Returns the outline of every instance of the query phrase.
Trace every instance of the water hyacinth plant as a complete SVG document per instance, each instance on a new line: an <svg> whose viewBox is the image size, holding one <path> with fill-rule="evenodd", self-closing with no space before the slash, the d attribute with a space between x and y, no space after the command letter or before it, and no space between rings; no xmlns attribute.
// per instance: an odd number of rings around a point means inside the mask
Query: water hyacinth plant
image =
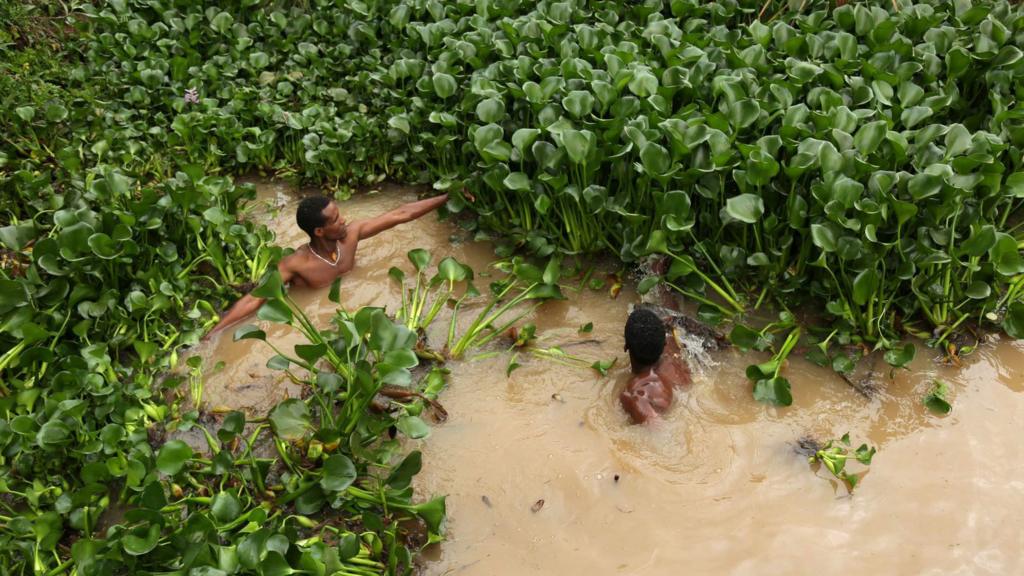
<svg viewBox="0 0 1024 576"><path fill-rule="evenodd" d="M1024 338L1022 230L1024 115L1019 106L1024 8L1007 0L856 2L749 0L539 1L346 0L326 2L113 0L94 3L6 3L0 39L0 460L0 572L13 573L218 570L275 573L344 569L352 573L401 572L407 558L388 523L363 514L363 531L302 538L293 527L320 522L302 514L272 516L244 477L233 487L224 449L208 463L174 443L149 443L150 430L199 418L172 413L159 373L177 365L177 347L196 341L240 284L257 281L278 257L267 245L272 237L246 222L238 205L253 194L226 175L261 170L338 188L395 179L451 191L464 224L538 254L607 252L631 263L652 252L671 255L678 265L661 278L701 306L703 318L736 318L766 303L783 310L810 303L830 327L817 343L835 368L847 366L830 344L886 348L897 365L914 356L900 339L911 333L954 352L974 345L961 337L985 326ZM104 533L96 518L117 502L133 506L131 517ZM382 496L361 494L369 507L401 490L413 458ZM334 494L347 466L336 458L322 492ZM449 341L463 352L492 336L485 330ZM293 478L325 475L293 461ZM302 410L294 403L276 414L281 425ZM242 449L248 470L269 465ZM218 478L204 494L190 480Z"/></svg>
<svg viewBox="0 0 1024 576"><path fill-rule="evenodd" d="M118 104L131 110L144 100L174 127L154 135L168 146L224 166L271 168L337 182L374 182L386 175L463 193L451 206L471 210L481 228L515 237L537 253L609 251L630 262L657 248L689 263L671 283L692 298L734 314L766 301L819 301L843 334L886 348L908 332L945 344L965 326L996 323L1017 334L1022 265L1016 236L1021 187L1020 123L1013 87L1023 64L1017 41L1021 7L1012 3L896 2L889 7L855 4L764 2L517 2L442 3L435 0L378 2L255 10L227 6L215 11L180 5L172 15L115 5L89 14L93 63L128 56L101 33L132 21L129 43L137 69L115 77L132 100ZM188 111L162 106L158 95L169 88L199 85L215 97ZM165 57L155 41L187 29L194 35L181 56ZM231 48L202 61L204 50L223 41Z"/></svg>

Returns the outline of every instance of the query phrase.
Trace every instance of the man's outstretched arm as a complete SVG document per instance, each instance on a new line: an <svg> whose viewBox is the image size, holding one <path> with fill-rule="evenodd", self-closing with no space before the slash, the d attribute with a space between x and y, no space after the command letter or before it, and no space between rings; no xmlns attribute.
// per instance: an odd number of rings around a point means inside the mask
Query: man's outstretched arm
<svg viewBox="0 0 1024 576"><path fill-rule="evenodd" d="M446 203L448 199L448 193L438 196L406 204L396 209L360 223L358 231L360 240L368 238L393 227L416 219L438 208Z"/></svg>
<svg viewBox="0 0 1024 576"><path fill-rule="evenodd" d="M203 340L207 340L217 333L255 313L262 305L265 301L265 299L246 294L232 305L226 313L221 318L217 325L209 332L204 336ZM278 270L282 278L282 282L286 284L291 281L293 274L283 259L278 265Z"/></svg>

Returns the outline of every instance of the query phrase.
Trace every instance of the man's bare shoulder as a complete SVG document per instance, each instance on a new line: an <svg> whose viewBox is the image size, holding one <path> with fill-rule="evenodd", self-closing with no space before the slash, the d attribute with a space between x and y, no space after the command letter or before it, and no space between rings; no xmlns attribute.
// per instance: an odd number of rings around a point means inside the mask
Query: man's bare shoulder
<svg viewBox="0 0 1024 576"><path fill-rule="evenodd" d="M682 386L689 385L692 379L688 364L680 353L663 355L655 370L661 379L670 383L675 386Z"/></svg>
<svg viewBox="0 0 1024 576"><path fill-rule="evenodd" d="M278 265L291 271L295 271L301 268L301 264L305 263L309 257L309 253L307 245L303 245L281 259Z"/></svg>

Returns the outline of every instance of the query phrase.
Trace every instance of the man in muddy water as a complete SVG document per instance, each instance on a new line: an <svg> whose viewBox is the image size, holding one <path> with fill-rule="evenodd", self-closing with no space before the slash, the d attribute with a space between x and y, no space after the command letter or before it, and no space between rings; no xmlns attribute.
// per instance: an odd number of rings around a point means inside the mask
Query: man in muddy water
<svg viewBox="0 0 1024 576"><path fill-rule="evenodd" d="M356 252L359 242L396 226L416 219L442 206L448 199L447 193L442 195L410 203L370 219L348 223L342 215L336 202L325 196L314 196L303 199L297 208L296 219L298 226L309 235L309 241L279 262L278 270L285 285L309 288L321 288L329 286L335 279L352 270L355 264ZM265 300L248 294L237 301L206 336L204 340L255 312Z"/></svg>
<svg viewBox="0 0 1024 576"><path fill-rule="evenodd" d="M664 413L672 404L674 387L687 384L691 381L688 367L679 355L680 350L673 334L657 314L649 309L635 309L630 315L625 325L625 350L629 352L632 371L629 381L620 396L621 404L634 423L641 424Z"/></svg>

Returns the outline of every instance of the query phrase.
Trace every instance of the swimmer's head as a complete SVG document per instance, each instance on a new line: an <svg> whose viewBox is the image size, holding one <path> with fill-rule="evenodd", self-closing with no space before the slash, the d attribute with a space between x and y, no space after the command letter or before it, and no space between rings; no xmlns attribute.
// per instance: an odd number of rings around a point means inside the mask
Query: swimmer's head
<svg viewBox="0 0 1024 576"><path fill-rule="evenodd" d="M630 315L625 326L625 350L629 352L634 369L652 365L658 361L664 349L666 340L665 327L660 318L653 311L646 309L636 309Z"/></svg>
<svg viewBox="0 0 1024 576"><path fill-rule="evenodd" d="M347 230L347 223L341 215L336 203L330 198L322 195L304 198L297 207L296 219L298 226L309 235L311 240L321 237L327 240L344 240Z"/></svg>

